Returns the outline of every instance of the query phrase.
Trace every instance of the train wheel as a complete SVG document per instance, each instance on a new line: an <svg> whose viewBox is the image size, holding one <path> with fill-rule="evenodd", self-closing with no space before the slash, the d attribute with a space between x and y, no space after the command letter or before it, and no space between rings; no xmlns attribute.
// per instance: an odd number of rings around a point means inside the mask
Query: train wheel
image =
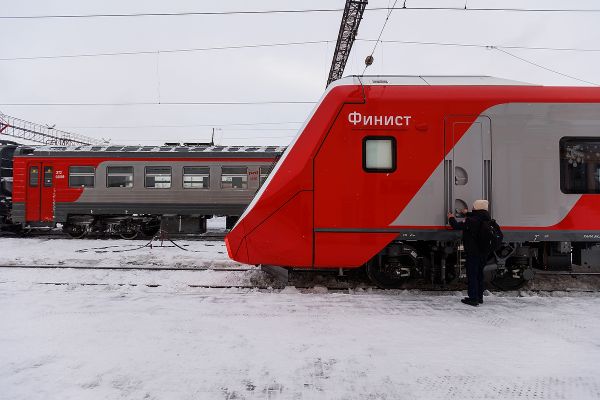
<svg viewBox="0 0 600 400"><path fill-rule="evenodd" d="M526 279L519 275L515 276L510 270L505 270L501 272L497 271L495 276L492 278L491 282L493 286L503 291L517 290L523 287L527 281Z"/></svg>
<svg viewBox="0 0 600 400"><path fill-rule="evenodd" d="M119 236L123 239L127 240L131 240L136 239L139 233L137 230L132 230L134 231L128 231L120 233L119 232Z"/></svg>
<svg viewBox="0 0 600 400"><path fill-rule="evenodd" d="M156 222L158 223L153 223L152 221L147 223L143 223L141 226L141 230L142 234L149 237L153 237L159 232L160 228L160 221Z"/></svg>
<svg viewBox="0 0 600 400"><path fill-rule="evenodd" d="M33 231L31 227L27 227L21 226L17 229L16 233L21 237L27 237L31 235L32 231Z"/></svg>
<svg viewBox="0 0 600 400"><path fill-rule="evenodd" d="M366 264L366 269L367 275L372 282L382 289L389 289L400 288L402 284L406 282L411 276L411 272L416 269L416 264L412 257L397 257L377 256Z"/></svg>
<svg viewBox="0 0 600 400"><path fill-rule="evenodd" d="M71 237L76 239L83 238L86 234L87 233L85 227L81 225L66 225L63 229L64 233L65 232Z"/></svg>
<svg viewBox="0 0 600 400"><path fill-rule="evenodd" d="M521 288L530 280L534 278L534 274L532 266L530 266L528 257L520 256L512 256L507 259L505 267L497 269L491 281L492 285L501 290L507 291L510 290L517 290Z"/></svg>

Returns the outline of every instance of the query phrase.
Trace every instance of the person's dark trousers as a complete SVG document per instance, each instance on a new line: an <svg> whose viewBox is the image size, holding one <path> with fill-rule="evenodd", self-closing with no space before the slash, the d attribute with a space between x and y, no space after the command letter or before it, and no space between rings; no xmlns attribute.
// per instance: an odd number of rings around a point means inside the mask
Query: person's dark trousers
<svg viewBox="0 0 600 400"><path fill-rule="evenodd" d="M478 299L481 303L483 300L483 294L485 289L484 280L484 270L486 263L487 260L485 258L479 257L478 281Z"/></svg>
<svg viewBox="0 0 600 400"><path fill-rule="evenodd" d="M482 257L475 255L467 255L466 260L466 266L468 289L468 296L471 300L476 301L483 299L484 286L483 275L483 271L485 264L485 260L482 260Z"/></svg>

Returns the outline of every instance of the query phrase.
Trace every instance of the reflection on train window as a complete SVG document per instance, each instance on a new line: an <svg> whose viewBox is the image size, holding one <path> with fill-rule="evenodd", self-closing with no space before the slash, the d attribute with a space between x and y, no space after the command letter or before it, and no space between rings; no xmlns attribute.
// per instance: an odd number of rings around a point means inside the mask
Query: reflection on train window
<svg viewBox="0 0 600 400"><path fill-rule="evenodd" d="M171 167L155 166L150 167L145 167L145 188L171 188Z"/></svg>
<svg viewBox="0 0 600 400"><path fill-rule="evenodd" d="M396 141L394 137L372 136L363 138L363 169L367 172L393 172L396 168Z"/></svg>
<svg viewBox="0 0 600 400"><path fill-rule="evenodd" d="M247 167L222 167L221 187L224 189L247 189Z"/></svg>
<svg viewBox="0 0 600 400"><path fill-rule="evenodd" d="M48 166L45 166L44 169L44 187L52 187L53 179L53 168Z"/></svg>
<svg viewBox="0 0 600 400"><path fill-rule="evenodd" d="M39 171L38 167L33 166L35 167L30 167L29 176L29 185L33 187L37 187L38 186L39 178Z"/></svg>
<svg viewBox="0 0 600 400"><path fill-rule="evenodd" d="M133 167L129 166L108 166L107 169L107 187L124 187L128 188L133 187Z"/></svg>
<svg viewBox="0 0 600 400"><path fill-rule="evenodd" d="M259 184L261 187L266 180L268 176L271 172L273 168L271 167L273 166L261 166L260 169L260 180Z"/></svg>
<svg viewBox="0 0 600 400"><path fill-rule="evenodd" d="M95 184L95 168L91 166L70 166L69 169L69 187L74 188L79 188L84 187L93 188Z"/></svg>
<svg viewBox="0 0 600 400"><path fill-rule="evenodd" d="M568 194L600 194L600 139L596 138L563 138L560 142L560 160L561 192Z"/></svg>
<svg viewBox="0 0 600 400"><path fill-rule="evenodd" d="M183 167L183 188L189 188L208 189L210 180L209 167Z"/></svg>

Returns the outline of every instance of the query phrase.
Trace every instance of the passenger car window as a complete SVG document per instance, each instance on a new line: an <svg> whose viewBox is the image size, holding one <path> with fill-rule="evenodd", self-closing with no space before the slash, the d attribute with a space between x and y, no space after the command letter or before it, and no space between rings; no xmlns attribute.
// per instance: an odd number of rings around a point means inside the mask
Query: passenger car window
<svg viewBox="0 0 600 400"><path fill-rule="evenodd" d="M95 184L95 167L89 166L70 166L69 169L69 187L73 188L77 188L86 187L93 188Z"/></svg>
<svg viewBox="0 0 600 400"><path fill-rule="evenodd" d="M38 167L32 166L29 171L29 185L33 187L37 187L39 182L39 171Z"/></svg>
<svg viewBox="0 0 600 400"><path fill-rule="evenodd" d="M133 167L129 166L108 166L107 169L107 187L117 187L128 188L133 187Z"/></svg>
<svg viewBox="0 0 600 400"><path fill-rule="evenodd" d="M367 172L393 172L396 168L396 139L393 137L385 136L372 136L363 138L363 169Z"/></svg>
<svg viewBox="0 0 600 400"><path fill-rule="evenodd" d="M224 189L247 189L247 167L222 167L221 187Z"/></svg>
<svg viewBox="0 0 600 400"><path fill-rule="evenodd" d="M153 167L145 167L145 188L171 188L171 167Z"/></svg>
<svg viewBox="0 0 600 400"><path fill-rule="evenodd" d="M183 167L183 188L189 188L208 189L209 187L210 178L209 167Z"/></svg>
<svg viewBox="0 0 600 400"><path fill-rule="evenodd" d="M600 138L580 138L570 137L560 139L560 167L561 191L566 194L600 194Z"/></svg>
<svg viewBox="0 0 600 400"><path fill-rule="evenodd" d="M44 187L52 187L53 181L53 168L48 166L47 166L45 167L44 168Z"/></svg>

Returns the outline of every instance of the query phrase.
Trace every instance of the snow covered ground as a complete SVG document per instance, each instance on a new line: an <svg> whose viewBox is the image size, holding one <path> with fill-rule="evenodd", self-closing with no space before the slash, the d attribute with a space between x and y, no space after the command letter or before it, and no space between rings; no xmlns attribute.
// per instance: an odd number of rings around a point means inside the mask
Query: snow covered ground
<svg viewBox="0 0 600 400"><path fill-rule="evenodd" d="M162 243L158 240L152 241L150 246L150 239L131 240L113 239L63 239L50 236L35 236L22 238L11 236L0 237L0 265L55 265L102 268L123 267L150 267L190 268L201 267L207 268L226 267L239 267L240 264L229 259L223 241L173 240L179 247L167 240ZM224 218L215 218L208 221L210 233L224 233Z"/></svg>
<svg viewBox="0 0 600 400"><path fill-rule="evenodd" d="M594 293L514 294L490 294L482 307L474 308L460 304L461 292L434 294L415 291L370 291L328 292L323 287L300 292L291 286L284 289L205 289L189 285L268 285L261 270L236 271L241 265L228 260L222 241L176 241L189 251L173 247L138 248L144 241L4 238L0 238L0 265L72 265L101 267L97 269L30 269L0 268L0 399L317 399L600 399L600 295ZM136 266L186 268L193 267L199 270L113 270L105 267L127 268Z"/></svg>
<svg viewBox="0 0 600 400"><path fill-rule="evenodd" d="M0 270L0 354L0 398L8 399L436 399L597 399L600 395L600 379L596 370L600 363L600 298L595 296L559 297L509 297L487 296L483 307L471 308L459 302L460 294L439 296L405 292L352 293L297 293L292 287L279 291L196 289L174 285L151 288L144 286L53 286L32 284L37 270ZM171 271L174 276L183 272Z"/></svg>

